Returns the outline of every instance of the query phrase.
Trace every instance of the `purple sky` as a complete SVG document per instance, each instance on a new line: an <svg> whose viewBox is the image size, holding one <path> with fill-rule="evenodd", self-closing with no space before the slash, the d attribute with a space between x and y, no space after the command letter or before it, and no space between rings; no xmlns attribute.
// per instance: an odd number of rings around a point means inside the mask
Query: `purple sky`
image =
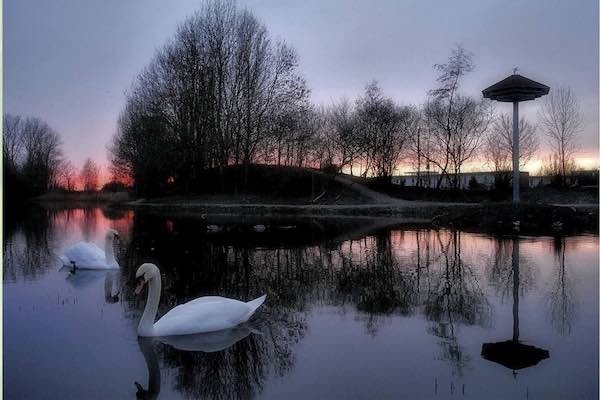
<svg viewBox="0 0 600 400"><path fill-rule="evenodd" d="M309 0L305 1L247 0L239 3L250 8L266 24L272 34L292 44L299 53L301 69L309 84L314 102L327 104L343 96L354 98L369 80L378 79L384 91L402 104L424 102L426 91L434 85L433 64L445 62L453 46L459 43L474 53L476 69L465 81L464 91L479 96L480 90L510 74L516 65L520 73L550 86L570 85L582 103L585 125L581 139L582 157L591 165L598 166L598 2L594 0L566 1L533 0L523 1L385 1ZM201 5L201 1L129 0L9 0L4 2L4 112L40 116L62 134L66 155L78 166L89 156L104 164L106 160L106 147L115 130L117 117L124 104L124 94L137 74L149 61L155 50L173 36L177 25ZM522 103L522 115L534 119L539 102ZM498 104L497 110L510 112L510 104Z"/></svg>

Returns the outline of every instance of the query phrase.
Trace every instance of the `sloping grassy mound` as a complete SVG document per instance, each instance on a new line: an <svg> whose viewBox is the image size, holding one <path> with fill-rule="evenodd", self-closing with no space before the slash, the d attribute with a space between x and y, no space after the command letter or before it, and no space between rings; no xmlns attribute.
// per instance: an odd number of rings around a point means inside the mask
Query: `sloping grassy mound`
<svg viewBox="0 0 600 400"><path fill-rule="evenodd" d="M174 194L173 198L199 197L209 200L226 202L259 203L325 204L359 204L368 202L367 198L351 188L334 180L332 176L313 169L295 167L254 164L246 167L242 166L229 166L221 170L215 169L207 171L199 178L198 183L192 190L190 195Z"/></svg>

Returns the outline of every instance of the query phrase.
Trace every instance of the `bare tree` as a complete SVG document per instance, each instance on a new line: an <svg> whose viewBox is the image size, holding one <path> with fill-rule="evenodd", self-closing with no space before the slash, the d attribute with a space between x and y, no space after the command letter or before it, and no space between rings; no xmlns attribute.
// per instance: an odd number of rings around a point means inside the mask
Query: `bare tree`
<svg viewBox="0 0 600 400"><path fill-rule="evenodd" d="M358 157L361 151L361 147L357 133L357 122L351 105L348 100L342 99L339 103L332 105L328 111L329 133L331 140L331 145L334 151L335 156L331 163L336 165L341 169L350 164Z"/></svg>
<svg viewBox="0 0 600 400"><path fill-rule="evenodd" d="M71 162L67 160L63 160L60 164L58 168L57 177L57 184L61 187L68 191L72 191L75 190L75 186L77 179L77 173L76 169Z"/></svg>
<svg viewBox="0 0 600 400"><path fill-rule="evenodd" d="M430 98L424 108L424 116L427 127L426 133L430 144L430 154L423 154L427 161L440 170L440 177L437 183L437 188L441 185L443 178L448 179L452 187L458 188L459 183L458 176L464 163L473 157L476 151L480 146L485 133L493 116L493 110L491 102L482 99L478 100L459 94L461 80L467 73L473 70L472 56L462 46L457 46L446 64L435 64L434 68L440 72L437 79L438 87L429 91Z"/></svg>
<svg viewBox="0 0 600 400"><path fill-rule="evenodd" d="M62 142L60 136L45 122L38 118L32 117L27 117L23 123L21 132L24 152L22 171L23 175L31 184L34 192L41 193L45 191L55 179L55 175L62 156L61 146Z"/></svg>
<svg viewBox="0 0 600 400"><path fill-rule="evenodd" d="M16 169L20 163L23 155L23 119L19 116L14 116L6 113L3 118L3 158L5 167Z"/></svg>
<svg viewBox="0 0 600 400"><path fill-rule="evenodd" d="M573 161L573 156L577 149L577 144L578 136L582 128L582 117L579 102L571 88L565 87L561 87L552 90L546 98L539 112L539 120L548 138L549 143L555 156L559 160L561 180L564 184L569 164Z"/></svg>
<svg viewBox="0 0 600 400"><path fill-rule="evenodd" d="M50 127L47 123L36 117L23 117L6 114L3 118L3 163L5 170L6 185L13 188L18 193L11 197L13 199L17 197L22 198L43 193L55 182L58 168L62 155L61 146L62 142L59 134Z"/></svg>
<svg viewBox="0 0 600 400"><path fill-rule="evenodd" d="M503 172L512 170L512 150L513 146L512 117L504 112L498 116L493 125L490 133L486 136L484 146L484 156L495 172ZM524 117L519 120L519 130L520 134L519 141L519 146L520 150L519 154L521 167L528 163L539 148L539 141L536 132L537 127L526 121Z"/></svg>
<svg viewBox="0 0 600 400"><path fill-rule="evenodd" d="M293 164L304 164L307 143L310 136L307 121L297 110L307 109L308 90L303 79L298 73L298 62L296 52L285 43L273 41L264 25L248 10L239 10L234 2L209 1L203 8L180 25L172 41L158 51L146 69L139 75L127 97L127 102L119 121L119 126L111 147L111 170L118 175L130 174L137 193L154 194L164 192L167 181L173 181L186 193L202 186L201 175L207 169L217 168L221 171L228 164L248 164L266 158L272 159L277 133L282 135L279 144L279 163L284 154L293 155ZM175 152L177 157L167 156Z"/></svg>
<svg viewBox="0 0 600 400"><path fill-rule="evenodd" d="M542 176L547 176L551 177L551 184L560 186L566 183L563 177L563 170L566 176L576 171L576 165L574 159L570 159L565 162L564 166L558 154L549 154L548 156L543 158L538 174Z"/></svg>
<svg viewBox="0 0 600 400"><path fill-rule="evenodd" d="M95 162L89 158L87 158L82 168L80 175L80 180L84 191L93 191L97 190L99 182L99 168Z"/></svg>
<svg viewBox="0 0 600 400"><path fill-rule="evenodd" d="M399 107L391 99L384 96L376 82L371 82L366 86L364 95L357 100L355 117L359 146L361 150L361 161L364 165L363 173L365 176L370 172L379 177L390 177L400 160L401 154L407 141L415 120L415 114L413 109L409 107Z"/></svg>

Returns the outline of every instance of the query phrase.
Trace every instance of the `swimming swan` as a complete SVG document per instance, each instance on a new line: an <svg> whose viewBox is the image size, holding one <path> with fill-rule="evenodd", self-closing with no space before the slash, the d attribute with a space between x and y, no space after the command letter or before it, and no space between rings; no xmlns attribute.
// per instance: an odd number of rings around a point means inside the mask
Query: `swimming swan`
<svg viewBox="0 0 600 400"><path fill-rule="evenodd" d="M114 256L113 243L114 239L119 237L118 231L109 228L105 236L105 251L99 248L96 244L87 242L80 242L72 246L66 251L64 255L58 255L64 266L68 266L74 269L118 269L119 266Z"/></svg>
<svg viewBox="0 0 600 400"><path fill-rule="evenodd" d="M155 264L145 263L138 268L136 275L137 285L135 293L139 294L146 283L148 283L148 292L146 306L138 326L138 335L144 337L185 335L208 332L213 332L228 329L247 321L264 302L266 295L260 297L247 303L232 299L215 296L201 297L175 307L154 323L159 304L161 291L161 278L159 269Z"/></svg>

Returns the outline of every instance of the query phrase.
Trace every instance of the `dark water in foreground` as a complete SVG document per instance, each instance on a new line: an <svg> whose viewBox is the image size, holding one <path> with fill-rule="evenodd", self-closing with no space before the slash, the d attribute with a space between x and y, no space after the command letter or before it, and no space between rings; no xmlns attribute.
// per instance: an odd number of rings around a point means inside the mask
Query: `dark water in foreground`
<svg viewBox="0 0 600 400"><path fill-rule="evenodd" d="M598 395L598 236L497 238L462 232L405 226L383 227L382 221L321 219L271 220L245 218L197 219L79 209L75 210L38 210L23 220L5 220L4 242L4 399L133 399L137 395L165 399L190 398L346 399L383 398L596 399ZM199 342L225 341L224 350L208 352L181 350L156 340L137 341L136 329L146 298L134 296L130 282L139 263L153 261L162 269L163 290L159 315L178 304L205 295L222 295L247 301L267 292L267 302L252 323L225 337L198 337ZM53 254L84 238L102 245L103 232L112 226L123 236L116 253L122 270L112 273L78 271L72 276ZM535 346L538 356L510 353L513 336L523 344ZM499 347L496 356L481 357L484 342Z"/></svg>

